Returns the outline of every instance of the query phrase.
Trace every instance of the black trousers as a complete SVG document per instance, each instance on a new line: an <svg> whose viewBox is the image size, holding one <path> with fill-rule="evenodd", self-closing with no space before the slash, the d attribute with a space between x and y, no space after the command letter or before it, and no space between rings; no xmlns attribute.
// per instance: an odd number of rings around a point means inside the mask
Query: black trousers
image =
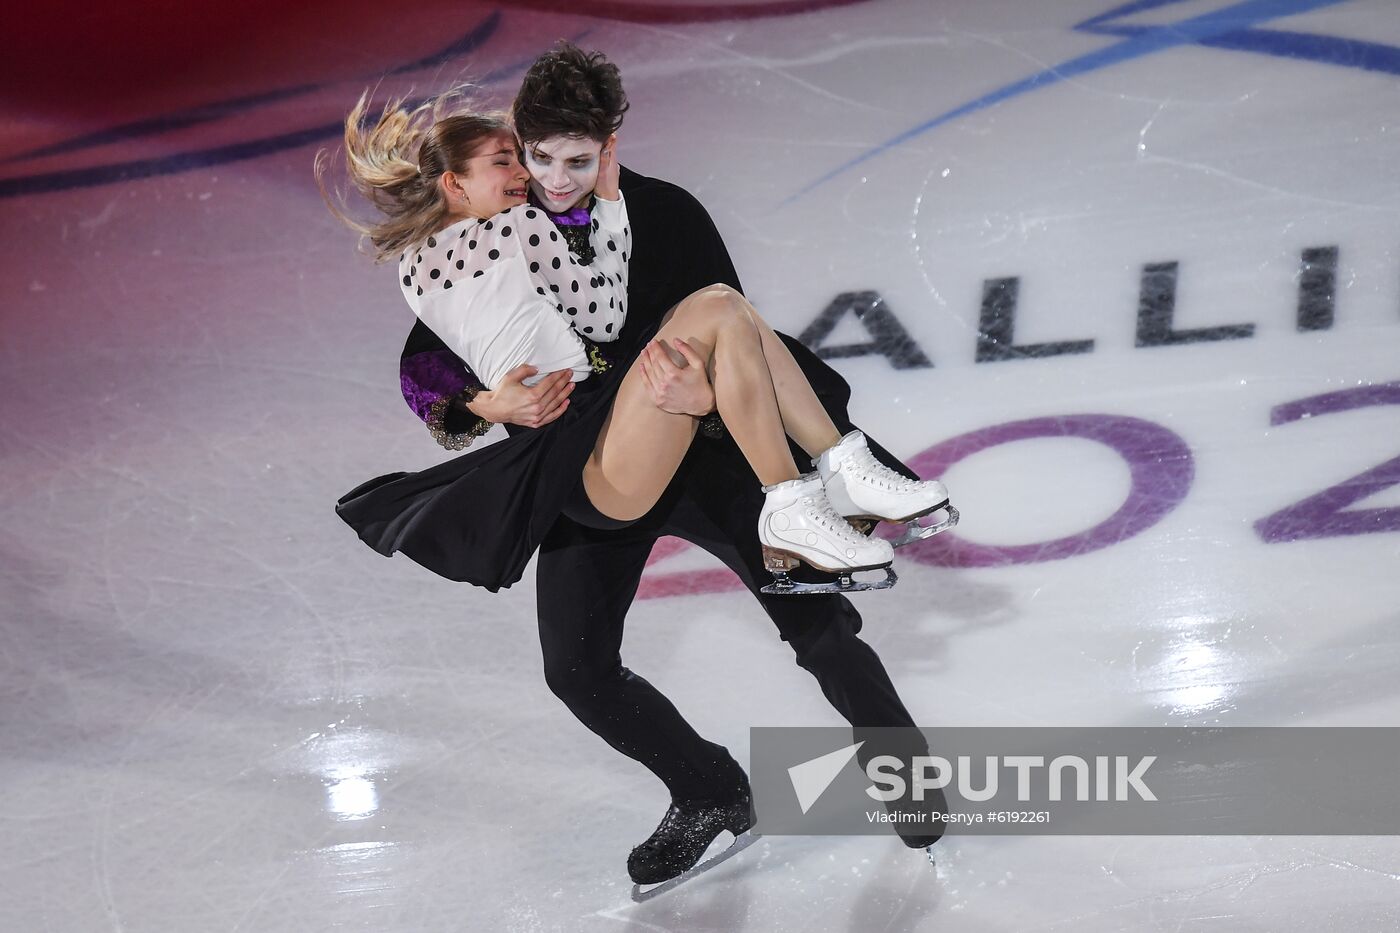
<svg viewBox="0 0 1400 933"><path fill-rule="evenodd" d="M621 753L641 763L665 783L675 801L720 796L733 785L741 770L725 748L700 737L663 693L622 664L620 651L625 619L653 544L660 535L674 535L706 549L733 570L753 593L794 652L796 663L814 676L827 700L854 727L910 727L914 724L875 651L858 637L863 620L848 599L841 595L770 596L756 592L773 578L763 567L756 529L763 497L757 480L730 439L697 438L663 497L647 516L625 529L606 531L585 527L562 515L539 550L537 573L538 618L545 677L550 688L584 724ZM867 746L858 757L866 759L878 750Z"/></svg>

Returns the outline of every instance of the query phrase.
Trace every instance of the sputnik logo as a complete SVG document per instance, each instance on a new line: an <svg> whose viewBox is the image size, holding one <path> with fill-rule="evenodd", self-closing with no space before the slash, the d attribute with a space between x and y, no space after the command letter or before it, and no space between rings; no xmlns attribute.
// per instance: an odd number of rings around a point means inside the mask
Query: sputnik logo
<svg viewBox="0 0 1400 933"><path fill-rule="evenodd" d="M864 742L862 741L791 767L788 773L804 816L828 788Z"/></svg>

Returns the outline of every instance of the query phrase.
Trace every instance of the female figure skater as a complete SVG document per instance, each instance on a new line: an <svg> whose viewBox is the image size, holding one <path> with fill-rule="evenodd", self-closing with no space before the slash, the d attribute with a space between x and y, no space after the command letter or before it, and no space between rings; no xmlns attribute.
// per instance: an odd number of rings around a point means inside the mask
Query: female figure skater
<svg viewBox="0 0 1400 933"><path fill-rule="evenodd" d="M605 529L624 527L647 513L665 490L694 437L698 419L662 410L651 400L639 354L650 337L709 375L718 412L767 494L757 527L765 564L777 579L770 592L825 592L887 587L895 581L890 543L858 533L842 514L903 522L948 506L943 484L906 479L875 461L858 431L842 438L790 355L742 295L725 285L704 288L681 301L655 324L619 341L626 319L626 267L631 241L612 138L602 149L588 261L573 255L545 213L526 204L527 181L511 128L495 116L449 111L458 100L449 94L409 111L392 102L371 128L363 129L364 96L346 119L345 152L351 181L386 215L381 223L365 228L380 260L400 254L400 284L413 311L492 389L519 364L533 364L545 373L567 368L582 386L557 424L414 475L394 474L364 484L342 499L337 511L381 554L400 550L437 573L494 588L516 581L547 526L561 511L583 524ZM792 583L785 575L800 562L841 577L834 585ZM788 435L817 459L818 471L800 475L787 443ZM887 578L874 584L853 581L852 572L884 568ZM766 351L777 349L780 372L775 380Z"/></svg>

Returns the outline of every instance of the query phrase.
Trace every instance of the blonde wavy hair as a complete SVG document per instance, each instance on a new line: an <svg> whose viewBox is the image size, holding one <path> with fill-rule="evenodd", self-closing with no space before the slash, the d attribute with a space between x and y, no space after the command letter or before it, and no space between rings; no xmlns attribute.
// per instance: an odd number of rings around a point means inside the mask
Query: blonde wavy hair
<svg viewBox="0 0 1400 933"><path fill-rule="evenodd" d="M467 174L468 159L483 141L503 133L514 135L504 113L473 111L469 86L461 85L414 105L402 97L390 99L376 121L365 117L373 94L366 90L346 117L343 147L335 152L318 150L313 167L319 189L331 213L371 243L376 262L383 262L448 225L450 214L439 181L445 171ZM384 215L379 222L364 223L347 213L343 191L328 191L325 179L338 154L343 153L346 173L351 185Z"/></svg>

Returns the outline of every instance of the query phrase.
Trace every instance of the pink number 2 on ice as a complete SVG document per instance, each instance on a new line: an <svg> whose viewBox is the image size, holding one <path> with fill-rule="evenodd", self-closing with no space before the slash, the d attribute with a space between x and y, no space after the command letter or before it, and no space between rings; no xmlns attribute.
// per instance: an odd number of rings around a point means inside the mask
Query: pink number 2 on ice
<svg viewBox="0 0 1400 933"><path fill-rule="evenodd" d="M1345 510L1350 505L1400 482L1400 455L1373 468L1287 507L1255 523L1255 531L1266 543L1279 543L1303 539L1333 537L1400 530L1400 507ZM1400 383L1385 383L1318 395L1279 405L1271 413L1271 425L1281 426L1307 418L1375 406L1400 404Z"/></svg>

